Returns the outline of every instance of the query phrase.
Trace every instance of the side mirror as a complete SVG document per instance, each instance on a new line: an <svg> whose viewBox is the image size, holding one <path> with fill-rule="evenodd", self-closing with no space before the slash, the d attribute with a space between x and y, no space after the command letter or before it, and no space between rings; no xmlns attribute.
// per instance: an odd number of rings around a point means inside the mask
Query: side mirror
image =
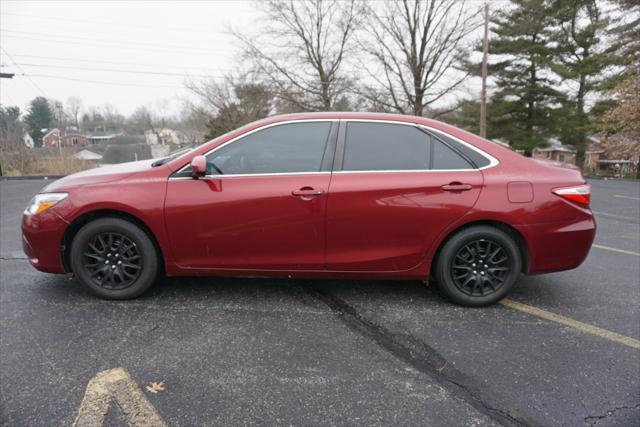
<svg viewBox="0 0 640 427"><path fill-rule="evenodd" d="M200 155L193 158L190 164L192 169L192 178L197 179L206 176L207 162L205 156Z"/></svg>

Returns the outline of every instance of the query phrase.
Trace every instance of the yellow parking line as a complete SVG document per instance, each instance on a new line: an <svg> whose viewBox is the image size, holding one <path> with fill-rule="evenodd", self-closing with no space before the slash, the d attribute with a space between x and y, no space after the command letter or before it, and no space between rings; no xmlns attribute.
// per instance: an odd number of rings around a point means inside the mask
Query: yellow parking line
<svg viewBox="0 0 640 427"><path fill-rule="evenodd" d="M121 367L100 372L89 381L76 418L72 427L95 426L102 426L112 403L115 403L122 413L128 425L132 427L145 427L149 426L160 427L166 427L167 425L128 373Z"/></svg>
<svg viewBox="0 0 640 427"><path fill-rule="evenodd" d="M615 342L622 344L635 349L640 349L640 340L626 336L601 328L585 323L560 315L515 301L508 299L504 299L499 302L503 305L513 309L551 321L565 325L580 331L594 335Z"/></svg>
<svg viewBox="0 0 640 427"><path fill-rule="evenodd" d="M639 256L640 256L640 253L632 251L620 249L602 245L597 244L593 244L592 247L611 251L630 255Z"/></svg>
<svg viewBox="0 0 640 427"><path fill-rule="evenodd" d="M640 200L640 197L636 197L623 195L614 195L614 197L627 199L636 200Z"/></svg>

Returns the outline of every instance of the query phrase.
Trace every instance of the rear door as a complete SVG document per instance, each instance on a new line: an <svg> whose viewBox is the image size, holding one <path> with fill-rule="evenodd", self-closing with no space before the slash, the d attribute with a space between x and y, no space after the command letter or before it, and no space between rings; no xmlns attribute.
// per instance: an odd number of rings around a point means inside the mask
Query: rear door
<svg viewBox="0 0 640 427"><path fill-rule="evenodd" d="M316 270L324 268L325 230L325 212L338 123L330 121L305 121L279 124L260 129L216 149L207 155L207 175L204 179L173 178L169 180L165 206L166 224L174 256L178 264L185 267L208 269L291 270Z"/></svg>
<svg viewBox="0 0 640 427"><path fill-rule="evenodd" d="M415 125L391 122L350 120L341 122L336 159L336 166L332 177L327 208L327 269L341 271L399 271L411 269L420 263L427 248L445 227L465 214L477 201L483 182L482 174L470 159L455 146Z"/></svg>

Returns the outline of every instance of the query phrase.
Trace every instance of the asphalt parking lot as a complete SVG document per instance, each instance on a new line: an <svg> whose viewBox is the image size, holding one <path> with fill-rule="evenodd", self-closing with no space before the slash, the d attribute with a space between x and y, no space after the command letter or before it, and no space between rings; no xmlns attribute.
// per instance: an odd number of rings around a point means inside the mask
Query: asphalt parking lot
<svg viewBox="0 0 640 427"><path fill-rule="evenodd" d="M594 247L585 263L574 271L521 278L506 303L479 310L452 306L434 289L417 282L332 281L196 278L166 279L141 299L121 302L102 301L91 296L73 280L32 270L22 253L19 227L21 213L29 200L46 182L37 180L0 181L0 425L71 425L79 414L98 424L104 415L106 425L136 424L146 414L167 425L569 425L640 425L640 186L638 182L592 180L592 205L599 227ZM111 387L109 396L101 401L100 390Z"/></svg>

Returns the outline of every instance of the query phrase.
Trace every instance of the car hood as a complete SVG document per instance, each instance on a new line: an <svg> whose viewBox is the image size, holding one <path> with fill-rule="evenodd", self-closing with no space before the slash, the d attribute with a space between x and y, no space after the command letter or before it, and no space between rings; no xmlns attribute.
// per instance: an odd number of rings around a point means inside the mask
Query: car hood
<svg viewBox="0 0 640 427"><path fill-rule="evenodd" d="M145 160L98 167L69 175L53 182L44 188L41 192L48 192L57 191L74 187L111 182L123 179L135 173L151 169L151 165L155 160L151 159Z"/></svg>

